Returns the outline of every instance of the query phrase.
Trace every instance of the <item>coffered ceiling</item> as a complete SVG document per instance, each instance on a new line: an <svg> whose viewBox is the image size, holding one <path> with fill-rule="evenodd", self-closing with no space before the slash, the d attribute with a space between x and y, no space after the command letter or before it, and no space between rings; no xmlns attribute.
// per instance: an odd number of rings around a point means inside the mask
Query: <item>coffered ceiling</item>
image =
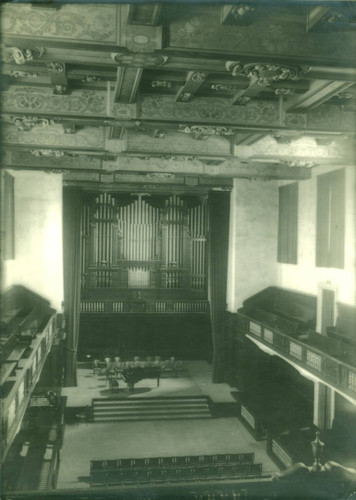
<svg viewBox="0 0 356 500"><path fill-rule="evenodd" d="M2 9L2 65L3 87L2 98L4 167L62 172L65 184L109 189L177 190L204 191L212 188L229 189L234 177L274 179L309 179L312 167L322 164L344 164L352 161L355 135L355 96L356 10L353 2L314 2L307 7L304 2L260 2L252 1L230 5L148 4L117 5L5 4Z"/></svg>

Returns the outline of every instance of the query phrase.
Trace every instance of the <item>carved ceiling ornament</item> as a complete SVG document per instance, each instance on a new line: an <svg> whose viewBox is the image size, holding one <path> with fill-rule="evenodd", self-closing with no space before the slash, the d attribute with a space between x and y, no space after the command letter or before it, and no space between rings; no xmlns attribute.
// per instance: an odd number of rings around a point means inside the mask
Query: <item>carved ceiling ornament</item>
<svg viewBox="0 0 356 500"><path fill-rule="evenodd" d="M40 58L44 54L45 48L37 47L30 49L14 47L7 48L7 57L6 59L10 62L14 62L19 65L24 64L29 61Z"/></svg>
<svg viewBox="0 0 356 500"><path fill-rule="evenodd" d="M10 76L16 78L30 78L34 79L39 77L38 73L33 72L23 71L17 70L19 71L12 71L10 72Z"/></svg>
<svg viewBox="0 0 356 500"><path fill-rule="evenodd" d="M48 126L60 123L60 119L49 119L36 116L25 115L21 116L11 116L10 121L16 126L19 131L31 131L33 127L37 126L48 127Z"/></svg>
<svg viewBox="0 0 356 500"><path fill-rule="evenodd" d="M60 150L44 149L40 149L36 150L31 150L31 154L35 156L42 157L42 156L56 158L60 158L64 156L65 152Z"/></svg>
<svg viewBox="0 0 356 500"><path fill-rule="evenodd" d="M293 95L294 93L294 89L288 88L278 88L277 90L276 88L274 92L276 96L281 96L279 95L286 96Z"/></svg>
<svg viewBox="0 0 356 500"><path fill-rule="evenodd" d="M231 136L237 133L238 129L236 127L214 126L192 125L188 125L180 124L178 130L179 132L190 135L196 139L205 140L210 136Z"/></svg>
<svg viewBox="0 0 356 500"><path fill-rule="evenodd" d="M111 57L114 62L120 66L143 67L150 67L163 66L167 61L169 57L157 54L152 54L136 53L122 50L121 52L111 53Z"/></svg>
<svg viewBox="0 0 356 500"><path fill-rule="evenodd" d="M286 80L299 80L300 78L299 72L297 68L278 64L258 63L252 63L244 64L238 61L227 61L225 65L226 69L234 76L246 76L247 78L255 80L260 86L271 86L274 82Z"/></svg>
<svg viewBox="0 0 356 500"><path fill-rule="evenodd" d="M200 72L196 71L198 72L194 72L191 78L191 80L195 82L200 83L205 81L207 77L207 74L203 72Z"/></svg>
<svg viewBox="0 0 356 500"><path fill-rule="evenodd" d="M162 80L151 81L151 87L156 88L170 88L172 87L172 83L168 81Z"/></svg>
<svg viewBox="0 0 356 500"><path fill-rule="evenodd" d="M65 69L64 63L54 61L47 63L47 69L49 73L60 73L64 72L64 67Z"/></svg>
<svg viewBox="0 0 356 500"><path fill-rule="evenodd" d="M312 168L318 165L318 164L319 163L310 161L304 160L292 160L283 162L285 164L290 167L301 167Z"/></svg>
<svg viewBox="0 0 356 500"><path fill-rule="evenodd" d="M236 86L230 85L213 83L213 84L210 85L211 90L214 90L220 92L233 92L236 90Z"/></svg>
<svg viewBox="0 0 356 500"><path fill-rule="evenodd" d="M87 83L98 82L102 81L102 78L98 77L100 76L92 75L85 75L81 80L82 83Z"/></svg>
<svg viewBox="0 0 356 500"><path fill-rule="evenodd" d="M246 15L247 13L251 13L256 9L249 4L244 3L240 3L231 8L231 15L236 19L234 20L239 20L243 19Z"/></svg>

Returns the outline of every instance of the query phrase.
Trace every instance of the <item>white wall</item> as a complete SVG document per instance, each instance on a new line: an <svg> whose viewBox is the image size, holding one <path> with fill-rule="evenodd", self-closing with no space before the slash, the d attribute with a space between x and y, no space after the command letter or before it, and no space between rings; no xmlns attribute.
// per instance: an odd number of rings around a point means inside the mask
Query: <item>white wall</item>
<svg viewBox="0 0 356 500"><path fill-rule="evenodd" d="M312 170L312 179L299 182L298 223L298 265L282 264L277 264L277 284L282 287L291 288L308 293L318 295L318 284L328 282L337 289L337 300L351 305L356 304L355 289L355 172L355 166L347 166L345 172L346 185L345 194L345 269L321 268L315 266L316 224L316 212L317 176L340 167L332 167L317 167Z"/></svg>
<svg viewBox="0 0 356 500"><path fill-rule="evenodd" d="M21 284L38 293L51 301L52 307L60 310L63 299L62 233L62 175L28 171L9 171L15 179L15 259L4 261L2 282L3 290L14 284Z"/></svg>
<svg viewBox="0 0 356 500"><path fill-rule="evenodd" d="M278 214L278 181L234 179L233 189L231 193L230 212L230 231L227 294L227 309L233 313L241 306L244 299L268 286L275 285L277 278L277 248Z"/></svg>

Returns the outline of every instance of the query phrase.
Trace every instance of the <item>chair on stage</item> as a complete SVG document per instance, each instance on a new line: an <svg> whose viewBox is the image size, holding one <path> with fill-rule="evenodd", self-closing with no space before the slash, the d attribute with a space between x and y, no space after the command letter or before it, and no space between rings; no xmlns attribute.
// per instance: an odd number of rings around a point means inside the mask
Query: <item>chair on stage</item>
<svg viewBox="0 0 356 500"><path fill-rule="evenodd" d="M105 375L106 371L106 363L104 363L101 361L97 359L96 358L93 362L93 375L99 374L100 375Z"/></svg>

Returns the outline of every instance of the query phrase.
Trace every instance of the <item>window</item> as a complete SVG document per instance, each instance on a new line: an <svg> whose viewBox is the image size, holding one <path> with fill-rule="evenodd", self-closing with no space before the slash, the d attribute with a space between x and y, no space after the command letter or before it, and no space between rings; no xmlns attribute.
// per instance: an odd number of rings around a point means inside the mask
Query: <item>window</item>
<svg viewBox="0 0 356 500"><path fill-rule="evenodd" d="M279 188L279 208L278 231L278 262L292 264L297 264L297 252L298 246L297 242L298 234L298 183L293 183Z"/></svg>
<svg viewBox="0 0 356 500"><path fill-rule="evenodd" d="M341 169L317 177L317 203L316 236L316 267L327 267L342 268L344 267L345 207L345 170Z"/></svg>
<svg viewBox="0 0 356 500"><path fill-rule="evenodd" d="M8 172L3 172L2 179L2 204L1 208L2 214L3 238L2 244L3 256L5 260L15 259L14 218L14 179Z"/></svg>

